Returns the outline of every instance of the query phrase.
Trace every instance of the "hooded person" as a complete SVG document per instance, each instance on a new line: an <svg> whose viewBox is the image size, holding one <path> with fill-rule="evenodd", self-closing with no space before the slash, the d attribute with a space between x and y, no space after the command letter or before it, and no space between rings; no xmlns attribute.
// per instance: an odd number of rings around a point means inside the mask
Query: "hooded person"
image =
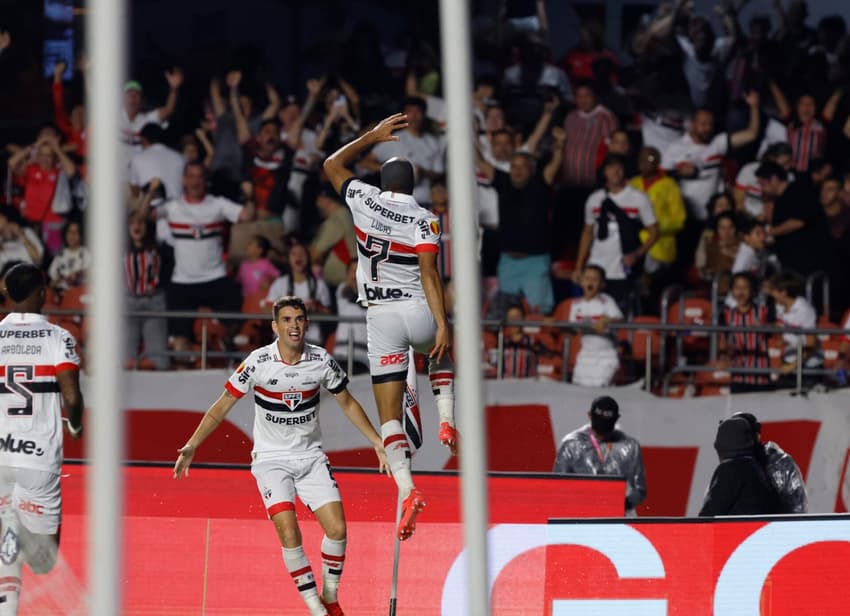
<svg viewBox="0 0 850 616"><path fill-rule="evenodd" d="M636 516L635 509L646 497L646 484L640 445L637 440L615 427L620 416L618 403L611 396L601 396L594 400L588 413L590 423L582 426L564 437L559 447L554 465L553 472L566 474L623 476L626 481L625 508L627 516Z"/></svg>
<svg viewBox="0 0 850 616"><path fill-rule="evenodd" d="M808 512L808 501L805 483L798 465L792 456L786 452L776 443L772 441L763 441L761 437L761 424L753 414L745 412L736 412L731 416L745 419L749 423L754 439L754 456L764 469L773 488L779 497L781 506L780 513L804 514Z"/></svg>
<svg viewBox="0 0 850 616"><path fill-rule="evenodd" d="M778 513L780 509L779 499L768 479L764 469L755 457L755 437L748 421L741 417L732 417L721 422L718 428L714 446L720 461L712 477L699 516L738 515L760 515Z"/></svg>

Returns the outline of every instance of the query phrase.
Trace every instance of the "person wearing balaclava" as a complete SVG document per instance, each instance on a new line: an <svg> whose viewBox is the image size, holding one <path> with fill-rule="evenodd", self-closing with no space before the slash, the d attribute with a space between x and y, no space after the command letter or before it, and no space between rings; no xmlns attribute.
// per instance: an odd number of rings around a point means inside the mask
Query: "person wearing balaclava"
<svg viewBox="0 0 850 616"><path fill-rule="evenodd" d="M646 498L646 484L641 449L638 441L615 427L620 416L617 402L611 396L603 396L593 400L589 413L590 423L582 426L564 437L557 452L553 472L566 474L589 475L606 475L623 476L626 480L625 508L627 516L635 516L635 508Z"/></svg>
<svg viewBox="0 0 850 616"><path fill-rule="evenodd" d="M721 422L718 428L714 446L718 454L720 461L711 479L699 516L742 515L759 515L779 513L781 509L779 499L762 466L754 456L755 437L748 421L741 417L732 417Z"/></svg>
<svg viewBox="0 0 850 616"><path fill-rule="evenodd" d="M755 440L754 449L754 457L762 466L765 470L769 479L781 502L781 513L803 514L808 512L808 499L805 483L800 469L793 457L785 451L775 442L762 440L761 429L761 424L753 414L746 412L736 412L731 416L745 419L749 424Z"/></svg>

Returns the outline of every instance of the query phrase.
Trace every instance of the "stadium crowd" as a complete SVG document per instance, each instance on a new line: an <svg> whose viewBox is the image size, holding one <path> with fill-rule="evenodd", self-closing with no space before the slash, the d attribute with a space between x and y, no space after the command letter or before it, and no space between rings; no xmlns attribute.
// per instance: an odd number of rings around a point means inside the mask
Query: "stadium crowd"
<svg viewBox="0 0 850 616"><path fill-rule="evenodd" d="M850 279L843 267L850 253L850 39L844 19L835 15L810 24L805 0L775 1L775 14L739 19L742 0L723 0L714 7L721 32L687 0L663 4L635 25L622 56L605 47L600 22L583 21L578 45L561 58L552 56L549 42L560 26L549 22L544 2L508 2L497 35L482 31L476 36L474 102L478 225L486 318L540 321L540 328L507 327L501 345L488 330L482 360L491 376L559 377L568 369L577 384L599 386L628 378L631 338L611 334L607 325L622 319L675 320L664 297L705 307L691 322L737 325L742 331L719 337L718 368L769 368L769 335L746 333L746 327L775 323L794 328L836 323L849 329ZM382 50L366 35L351 44L357 59L308 78L299 92L283 95L252 66L236 63L205 75L186 76L178 66L163 66L164 100L147 99L145 89L163 84L125 83L121 138L126 166L128 244L124 262L129 307L133 310L197 310L258 312L283 293L300 295L314 314L362 315L352 264L358 251L357 233L346 205L322 175L323 158L391 112L404 111L409 123L397 142L380 144L356 163L355 174L373 182L382 162L398 154L410 159L417 172L415 199L438 215L442 233L441 272L452 295L450 206L445 150L448 131L435 40ZM20 261L41 265L49 278L53 305L74 309L84 301L85 270L90 260L82 219L87 203L85 87L69 89L60 63L50 86L55 115L26 143L8 143L0 220L0 271ZM154 369L194 366L200 329L191 319L133 318L128 329L128 364ZM828 367L842 369L849 343L788 334L781 350L780 369L791 369L800 342L807 369L825 366L824 346L835 349ZM353 337L356 365L365 366L365 325L315 323L307 340L326 344L342 360ZM269 335L257 322L221 322L208 330L214 350L230 352L255 346ZM594 330L573 341L568 366L561 359L567 334L549 324L553 320L592 324ZM805 280L820 270L829 277L831 302L805 296ZM764 374L735 374L731 383L739 389L765 388L774 383ZM209 80L202 97L185 95L185 79ZM2 33L2 50L15 45L14 33ZM84 57L76 68L76 83L86 78ZM698 345L690 361L705 362L705 349Z"/></svg>

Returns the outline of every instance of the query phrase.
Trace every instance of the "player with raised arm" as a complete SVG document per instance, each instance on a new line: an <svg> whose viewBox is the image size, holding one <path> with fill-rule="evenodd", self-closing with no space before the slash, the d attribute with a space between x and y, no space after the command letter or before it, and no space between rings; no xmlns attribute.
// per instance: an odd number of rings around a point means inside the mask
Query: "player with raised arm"
<svg viewBox="0 0 850 616"><path fill-rule="evenodd" d="M305 303L299 297L285 296L274 302L272 329L278 337L275 341L252 352L226 382L224 392L208 410L185 446L181 447L174 469L174 478L186 477L196 449L224 419L234 404L253 387L255 414L253 431L252 470L268 513L281 541L284 563L312 616L342 616L337 594L345 556L346 525L340 494L322 445L318 414L321 385L333 394L346 417L372 443L378 456L380 471L389 471L380 438L360 405L347 389L348 377L326 349L304 342L309 323ZM318 593L311 566L302 546L302 539L295 512L295 494L313 511L325 534L322 542L323 582L321 599Z"/></svg>
<svg viewBox="0 0 850 616"><path fill-rule="evenodd" d="M73 438L80 438L82 431L83 398L79 386L79 360L74 337L64 329L48 322L41 313L46 297L46 280L41 270L30 264L19 264L9 270L4 279L3 292L11 302L11 313L0 321L0 523L3 529L0 546L0 615L16 615L21 583L21 567L24 560L35 574L48 573L55 565L58 553L62 503L61 499L60 476L63 459L63 404L67 415L67 426Z"/></svg>
<svg viewBox="0 0 850 616"><path fill-rule="evenodd" d="M397 535L403 541L414 533L416 516L425 506L424 496L414 485L410 468L410 450L401 422L403 396L409 360L408 348L429 353L429 375L440 419L439 440L456 455L457 437L454 420L454 372L450 356L451 334L445 308L444 291L437 265L440 231L436 216L418 205L412 195L415 183L415 169L409 161L396 157L381 165L381 189L360 181L346 167L374 144L398 140L394 133L408 126L405 114L395 114L381 121L372 129L328 157L324 163L325 173L352 211L358 243L358 289L361 299L367 302L367 345L374 393L379 413L384 447L402 499L402 513Z"/></svg>

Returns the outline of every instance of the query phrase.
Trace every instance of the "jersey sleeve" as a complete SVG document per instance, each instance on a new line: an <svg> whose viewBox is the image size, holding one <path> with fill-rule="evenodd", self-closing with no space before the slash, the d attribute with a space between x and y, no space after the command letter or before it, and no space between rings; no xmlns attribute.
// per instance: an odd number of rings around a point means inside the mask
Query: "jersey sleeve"
<svg viewBox="0 0 850 616"><path fill-rule="evenodd" d="M377 188L356 178L350 178L343 183L341 190L341 195L352 212L360 210L364 208L364 202L368 197L376 195L380 192Z"/></svg>
<svg viewBox="0 0 850 616"><path fill-rule="evenodd" d="M219 208L221 215L232 223L238 222L240 216L243 208L244 207L228 199L221 197L216 197L216 204Z"/></svg>
<svg viewBox="0 0 850 616"><path fill-rule="evenodd" d="M334 395L341 393L348 386L349 380L345 372L336 360L327 352L325 354L322 379L322 385Z"/></svg>
<svg viewBox="0 0 850 616"><path fill-rule="evenodd" d="M57 328L59 336L59 341L55 348L55 354L53 360L56 372L58 373L68 370L79 370L81 362L77 352L77 341L71 333L61 328Z"/></svg>
<svg viewBox="0 0 850 616"><path fill-rule="evenodd" d="M730 148L730 135L727 133L720 133L714 137L713 142L713 148L717 154L722 155L726 155Z"/></svg>
<svg viewBox="0 0 850 616"><path fill-rule="evenodd" d="M610 319L617 320L623 319L623 314L617 303L614 299L609 297L609 301L606 302L604 312L606 317Z"/></svg>
<svg viewBox="0 0 850 616"><path fill-rule="evenodd" d="M437 218L432 215L427 215L417 221L415 228L415 249L417 253L426 252L439 252L439 246L441 234L441 230Z"/></svg>
<svg viewBox="0 0 850 616"><path fill-rule="evenodd" d="M601 203L600 192L596 191L589 196L586 201L584 207L585 211L584 216L584 221L585 225L594 225L596 221L596 217L593 213L593 208Z"/></svg>
<svg viewBox="0 0 850 616"><path fill-rule="evenodd" d="M679 162L681 162L681 154L679 144L674 142L665 149L662 155L661 167L666 170L670 171L674 170Z"/></svg>
<svg viewBox="0 0 850 616"><path fill-rule="evenodd" d="M252 353L240 364L225 384L225 389L234 397L238 399L245 395L254 384L254 380L253 376L256 370L256 364L254 360L254 354Z"/></svg>

